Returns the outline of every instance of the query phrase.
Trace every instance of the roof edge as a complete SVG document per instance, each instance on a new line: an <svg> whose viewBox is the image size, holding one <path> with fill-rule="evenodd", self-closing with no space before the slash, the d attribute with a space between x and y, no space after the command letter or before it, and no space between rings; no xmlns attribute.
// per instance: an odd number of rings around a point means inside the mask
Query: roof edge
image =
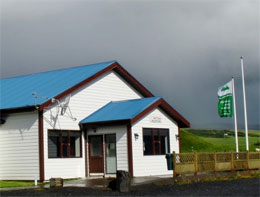
<svg viewBox="0 0 260 197"><path fill-rule="evenodd" d="M116 61L110 65L97 73L86 79L56 96L55 95L55 99L61 99L85 85L96 79L106 73L113 70L117 73L127 82L135 89L145 97L153 97L153 94L147 89L139 82L129 73L117 62ZM47 107L51 105L52 105L51 99L45 102L46 103L41 104L39 109L42 110Z"/></svg>
<svg viewBox="0 0 260 197"><path fill-rule="evenodd" d="M87 123L82 123L85 119L92 116L96 113L104 108L112 102L111 100L110 102L109 102L98 109L85 118L80 121L79 124L85 124ZM106 122L106 121L105 120L105 122Z"/></svg>
<svg viewBox="0 0 260 197"><path fill-rule="evenodd" d="M67 68L63 68L51 70L44 71L33 73L20 75L11 77L1 78L0 80L12 79L13 78L25 77L27 76L41 74L51 72L60 71L73 68L76 68L88 66L94 66L100 64L106 64L110 65L118 61L114 60L111 60L111 61L102 62L90 64L84 65L75 66Z"/></svg>
<svg viewBox="0 0 260 197"><path fill-rule="evenodd" d="M169 104L163 99L162 100L161 105L160 105L168 115L169 115L175 120L177 120L178 124L179 127L184 128L190 127L190 122L187 120L178 112Z"/></svg>
<svg viewBox="0 0 260 197"><path fill-rule="evenodd" d="M79 125L84 125L88 124L101 123L112 122L116 121L129 120L129 121L133 119L134 118L121 119L111 120L107 120L91 122L86 122L86 120L92 117L97 113L101 111L102 111L102 109L106 108L109 104L113 103L128 102L134 101L148 99L152 99L150 98L156 99L151 103L145 106L144 110L145 110L155 103L162 98L160 97L148 97L146 98L130 99L125 100L111 101L106 104L95 111L83 119L79 122ZM140 112L138 112L133 115L133 117L135 117L139 115L142 111Z"/></svg>
<svg viewBox="0 0 260 197"><path fill-rule="evenodd" d="M14 113L27 112L36 111L38 106L24 106L26 107L22 107L10 108L0 109L0 114L9 113Z"/></svg>
<svg viewBox="0 0 260 197"><path fill-rule="evenodd" d="M83 123L79 123L79 127L82 128L95 128L105 126L109 126L120 125L124 124L128 125L130 124L130 120L128 119L123 119L119 120L105 121L95 122Z"/></svg>
<svg viewBox="0 0 260 197"><path fill-rule="evenodd" d="M141 112L136 115L135 116L134 118L125 120L118 120L106 121L94 122L84 123L80 122L79 125L85 127L87 127L95 125L99 126L103 124L104 125L106 126L115 123L121 124L126 122L129 121L131 125L135 124L136 122L153 110L158 107L161 107L163 111L167 113L171 118L177 122L178 126L179 127L183 128L188 127L190 127L190 123L172 107L162 98L160 98L147 107ZM110 102L99 109L97 111L101 110L101 109L107 105L112 102L112 101ZM94 111L93 115L95 113ZM92 115L91 113L90 117Z"/></svg>
<svg viewBox="0 0 260 197"><path fill-rule="evenodd" d="M146 88L135 78L126 70L117 62L114 63L117 65L114 70L122 77L139 92L145 97L154 97L154 95Z"/></svg>
<svg viewBox="0 0 260 197"><path fill-rule="evenodd" d="M131 120L131 124L133 124L135 123L143 117L154 109L158 107L161 107L171 118L177 122L179 128L180 127L184 128L186 127L190 127L190 123L172 107L162 98L161 98L154 103L148 107Z"/></svg>

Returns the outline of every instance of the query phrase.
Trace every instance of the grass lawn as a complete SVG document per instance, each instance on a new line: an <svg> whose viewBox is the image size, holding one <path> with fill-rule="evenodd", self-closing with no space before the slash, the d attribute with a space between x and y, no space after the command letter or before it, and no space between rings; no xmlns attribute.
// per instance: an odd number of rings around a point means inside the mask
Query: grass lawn
<svg viewBox="0 0 260 197"><path fill-rule="evenodd" d="M34 181L1 181L0 179L0 188L12 187L16 187L29 186L34 186Z"/></svg>
<svg viewBox="0 0 260 197"><path fill-rule="evenodd" d="M181 147L182 145L182 152L190 152L194 151L199 152L226 152L235 151L235 142L234 131L228 130L208 130L188 129L182 129L181 132L181 137L182 141ZM260 132L258 131L249 131L249 150L254 152L256 148L260 148ZM244 133L243 131L239 131L238 136L239 134L238 140L239 138L239 150L241 151L245 151L245 140ZM224 136L224 133L229 134L226 136Z"/></svg>
<svg viewBox="0 0 260 197"><path fill-rule="evenodd" d="M15 187L31 186L34 186L34 181L6 181L0 180L0 188ZM76 180L80 178L72 178L70 179L63 179L64 183L65 181ZM48 184L48 182L39 182L39 180L37 184L40 185Z"/></svg>
<svg viewBox="0 0 260 197"><path fill-rule="evenodd" d="M221 138L207 138L206 140L210 143L215 145L218 149L218 150L223 151L235 151L235 137L231 136L227 136L229 137ZM253 145L259 141L259 137L250 137L249 135L249 145L250 143L249 150L251 151L255 151L255 148L260 148L259 144L258 146L255 145ZM238 139L239 151L246 151L245 137L239 137Z"/></svg>

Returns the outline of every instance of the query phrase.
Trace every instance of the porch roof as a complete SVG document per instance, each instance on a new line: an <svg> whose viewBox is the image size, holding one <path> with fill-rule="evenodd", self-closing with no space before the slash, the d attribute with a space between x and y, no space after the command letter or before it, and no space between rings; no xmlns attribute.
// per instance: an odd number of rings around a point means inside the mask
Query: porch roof
<svg viewBox="0 0 260 197"><path fill-rule="evenodd" d="M84 119L80 121L80 124L94 123L101 122L114 121L125 120L129 120L135 117L136 116L151 105L160 99L162 97L150 97L146 98L129 100L117 101L112 101L107 104L90 115Z"/></svg>
<svg viewBox="0 0 260 197"><path fill-rule="evenodd" d="M79 122L80 125L90 125L110 123L113 122L126 121L132 124L138 120L149 112L157 107L161 107L166 113L182 127L189 127L189 122L186 120L166 102L160 97L149 97L147 98L136 99L130 100L116 101L112 101L107 104L96 111Z"/></svg>

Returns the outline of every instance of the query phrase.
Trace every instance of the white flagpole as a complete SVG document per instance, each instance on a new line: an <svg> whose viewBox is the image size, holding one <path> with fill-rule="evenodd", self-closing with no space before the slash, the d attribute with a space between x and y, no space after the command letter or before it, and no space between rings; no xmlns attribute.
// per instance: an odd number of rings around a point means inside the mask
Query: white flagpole
<svg viewBox="0 0 260 197"><path fill-rule="evenodd" d="M237 121L236 106L235 91L234 77L232 77L232 90L233 96L232 94L233 98L233 101L234 115L235 133L235 138L236 148L236 152L239 152L238 143L238 132Z"/></svg>
<svg viewBox="0 0 260 197"><path fill-rule="evenodd" d="M246 97L245 86L244 73L243 58L242 56L241 58L241 62L242 78L243 93L244 105L244 110L245 126L245 130L246 146L246 151L249 151L248 136L248 127L247 116L247 112Z"/></svg>

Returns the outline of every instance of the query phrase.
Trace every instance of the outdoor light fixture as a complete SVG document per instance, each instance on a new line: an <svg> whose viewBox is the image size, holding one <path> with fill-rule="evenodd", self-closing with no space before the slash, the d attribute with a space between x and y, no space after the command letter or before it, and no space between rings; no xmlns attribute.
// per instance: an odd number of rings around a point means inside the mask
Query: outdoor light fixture
<svg viewBox="0 0 260 197"><path fill-rule="evenodd" d="M135 136L135 140L137 140L139 137L140 136L136 133L133 135Z"/></svg>
<svg viewBox="0 0 260 197"><path fill-rule="evenodd" d="M175 134L176 140L179 140L180 136L177 134Z"/></svg>

